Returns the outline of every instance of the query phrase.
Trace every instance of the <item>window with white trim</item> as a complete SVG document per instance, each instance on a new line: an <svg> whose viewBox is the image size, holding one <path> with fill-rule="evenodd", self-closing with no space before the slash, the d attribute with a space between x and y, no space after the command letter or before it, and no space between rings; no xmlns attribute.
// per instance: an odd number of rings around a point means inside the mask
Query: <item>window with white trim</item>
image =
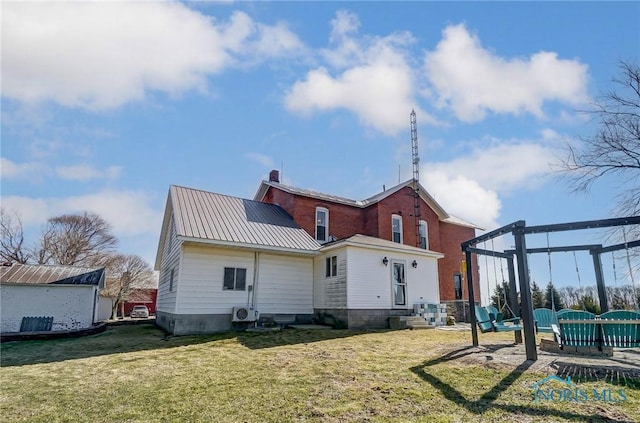
<svg viewBox="0 0 640 423"><path fill-rule="evenodd" d="M426 221L422 220L420 220L419 225L420 247L420 248L425 249L429 249L428 230L428 225Z"/></svg>
<svg viewBox="0 0 640 423"><path fill-rule="evenodd" d="M317 207L315 215L315 239L320 242L327 242L328 240L329 217L329 213L328 209L321 207Z"/></svg>
<svg viewBox="0 0 640 423"><path fill-rule="evenodd" d="M337 256L332 256L330 257L326 257L325 262L325 277L333 277L337 275Z"/></svg>
<svg viewBox="0 0 640 423"><path fill-rule="evenodd" d="M403 243L402 228L402 217L399 215L393 214L391 220L392 218L392 241L398 243Z"/></svg>
<svg viewBox="0 0 640 423"><path fill-rule="evenodd" d="M246 268L239 268L225 267L224 271L223 290L229 290L244 291L246 287Z"/></svg>
<svg viewBox="0 0 640 423"><path fill-rule="evenodd" d="M169 291L172 292L174 288L174 269L172 269L170 270L169 287Z"/></svg>

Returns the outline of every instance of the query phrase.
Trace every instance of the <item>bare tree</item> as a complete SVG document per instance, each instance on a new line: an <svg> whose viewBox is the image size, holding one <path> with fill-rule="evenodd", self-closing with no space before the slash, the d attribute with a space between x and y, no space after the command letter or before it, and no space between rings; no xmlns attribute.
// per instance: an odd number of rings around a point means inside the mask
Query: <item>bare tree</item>
<svg viewBox="0 0 640 423"><path fill-rule="evenodd" d="M102 295L111 299L112 305L112 319L116 319L118 306L123 305L125 301L129 300L137 289L150 289L156 287L156 279L150 265L140 257L136 255L112 254L106 262L107 274L105 290L103 290Z"/></svg>
<svg viewBox="0 0 640 423"><path fill-rule="evenodd" d="M24 264L28 262L31 256L29 252L24 247L24 234L22 221L16 212L7 212L4 208L0 208L0 258L5 262L14 262Z"/></svg>
<svg viewBox="0 0 640 423"><path fill-rule="evenodd" d="M586 113L590 114L598 124L598 128L594 134L580 139L580 145L567 145L568 153L562 163L561 171L571 178L574 191L588 191L594 182L608 175L620 175L618 204L615 211L617 215L628 216L640 214L640 120L640 65L620 61L621 77L614 79L618 89L609 92L599 98Z"/></svg>
<svg viewBox="0 0 640 423"><path fill-rule="evenodd" d="M55 217L49 219L40 241L34 250L33 255L36 261L41 264L80 265L89 266L104 265L105 258L113 252L117 244L117 239L111 232L111 227L104 219L95 213L84 212L80 214L67 214Z"/></svg>
<svg viewBox="0 0 640 423"><path fill-rule="evenodd" d="M617 191L617 200L612 213L620 217L640 215L640 65L623 61L619 63L620 76L612 80L616 83L616 88L604 94L585 112L593 117L597 124L597 130L592 135L580 138L580 143L567 146L568 153L562 162L560 171L571 180L573 190L587 192L595 182L608 176L617 176L616 185L611 188ZM605 237L613 242L625 242L640 239L640 225L612 228ZM637 273L640 269L640 248L630 251L632 271Z"/></svg>

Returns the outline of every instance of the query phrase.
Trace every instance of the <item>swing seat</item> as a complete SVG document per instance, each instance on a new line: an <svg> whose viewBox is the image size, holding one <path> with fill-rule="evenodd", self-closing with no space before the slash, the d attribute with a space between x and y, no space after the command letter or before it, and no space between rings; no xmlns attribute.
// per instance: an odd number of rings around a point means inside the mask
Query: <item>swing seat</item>
<svg viewBox="0 0 640 423"><path fill-rule="evenodd" d="M545 308L534 309L533 314L535 322L536 332L539 333L554 333L552 325L558 325L558 319L556 314L553 310Z"/></svg>
<svg viewBox="0 0 640 423"><path fill-rule="evenodd" d="M497 307L491 306L486 306L485 308L491 317L494 322L499 323L503 323L512 322L516 324L520 324L520 318L516 317L508 319L504 319L502 313L498 311Z"/></svg>
<svg viewBox="0 0 640 423"><path fill-rule="evenodd" d="M615 310L604 313L600 316L600 320L625 321L618 324L601 324L602 334L603 346L607 347L624 348L635 348L640 347L640 312L625 310Z"/></svg>
<svg viewBox="0 0 640 423"><path fill-rule="evenodd" d="M595 318L595 315L586 311L572 310L568 310L558 314L560 334L560 342L562 346L593 346L597 345L598 339L598 334L597 325L592 322ZM584 323L578 323L575 321L588 321ZM568 320L572 323L567 323Z"/></svg>
<svg viewBox="0 0 640 423"><path fill-rule="evenodd" d="M474 310L475 308L476 320L479 328L482 333L491 332L519 331L522 330L522 326L518 324L505 324L501 322L497 322L492 318L487 310L483 307L475 305Z"/></svg>

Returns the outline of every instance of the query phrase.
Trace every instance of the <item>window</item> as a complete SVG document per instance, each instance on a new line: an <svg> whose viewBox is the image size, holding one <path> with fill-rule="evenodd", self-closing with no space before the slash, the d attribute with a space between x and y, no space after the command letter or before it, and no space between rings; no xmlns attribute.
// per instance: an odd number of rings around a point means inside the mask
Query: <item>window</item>
<svg viewBox="0 0 640 423"><path fill-rule="evenodd" d="M396 214L392 215L392 241L398 243L403 243L402 232L402 217Z"/></svg>
<svg viewBox="0 0 640 423"><path fill-rule="evenodd" d="M406 306L406 283L405 274L404 263L397 262L393 262L393 276L392 280L393 286L393 296L394 306Z"/></svg>
<svg viewBox="0 0 640 423"><path fill-rule="evenodd" d="M462 299L462 281L461 274L459 273L455 273L454 276L454 289L455 299L458 300Z"/></svg>
<svg viewBox="0 0 640 423"><path fill-rule="evenodd" d="M330 256L332 257L327 257L325 261L325 277L333 277L337 275L337 256Z"/></svg>
<svg viewBox="0 0 640 423"><path fill-rule="evenodd" d="M422 220L420 221L419 230L420 244L420 248L425 249L429 249L428 234L428 225L426 221Z"/></svg>
<svg viewBox="0 0 640 423"><path fill-rule="evenodd" d="M234 268L224 267L224 273L223 290L229 290L244 291L246 286L246 268Z"/></svg>
<svg viewBox="0 0 640 423"><path fill-rule="evenodd" d="M169 287L169 291L172 292L174 287L174 269L171 269L170 272Z"/></svg>
<svg viewBox="0 0 640 423"><path fill-rule="evenodd" d="M328 223L329 213L327 209L320 207L316 207L316 217L315 215L316 222L315 229L316 237L315 235L316 240L320 242L324 242L328 241Z"/></svg>

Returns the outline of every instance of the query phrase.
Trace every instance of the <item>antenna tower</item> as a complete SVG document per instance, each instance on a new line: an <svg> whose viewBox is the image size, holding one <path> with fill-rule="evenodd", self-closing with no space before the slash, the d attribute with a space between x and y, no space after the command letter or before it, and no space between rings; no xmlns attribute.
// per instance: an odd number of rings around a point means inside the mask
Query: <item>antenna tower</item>
<svg viewBox="0 0 640 423"><path fill-rule="evenodd" d="M420 204L419 171L419 163L420 159L418 153L418 144L417 131L416 114L413 108L410 115L411 131L412 154L413 176L413 185L414 207L415 228L416 238L416 246L421 248L420 235L420 219L421 215Z"/></svg>

